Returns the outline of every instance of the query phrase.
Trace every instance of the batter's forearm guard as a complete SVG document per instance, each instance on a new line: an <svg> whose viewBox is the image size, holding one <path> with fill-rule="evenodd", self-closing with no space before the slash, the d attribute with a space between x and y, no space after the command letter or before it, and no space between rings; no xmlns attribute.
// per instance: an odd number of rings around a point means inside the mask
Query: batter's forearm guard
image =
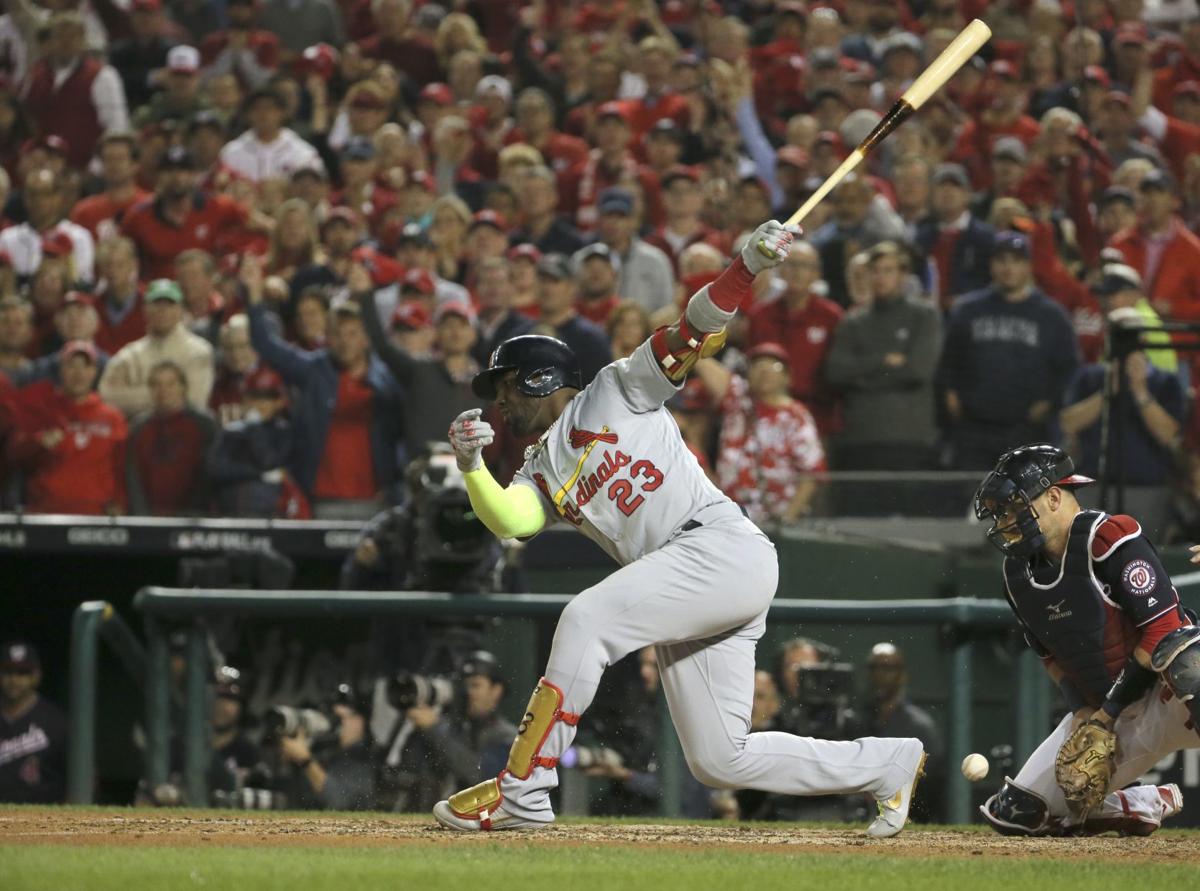
<svg viewBox="0 0 1200 891"><path fill-rule="evenodd" d="M684 316L676 324L658 329L650 338L651 350L667 378L676 383L681 383L698 361L716 354L725 345L726 333L723 328L713 333L694 332Z"/></svg>

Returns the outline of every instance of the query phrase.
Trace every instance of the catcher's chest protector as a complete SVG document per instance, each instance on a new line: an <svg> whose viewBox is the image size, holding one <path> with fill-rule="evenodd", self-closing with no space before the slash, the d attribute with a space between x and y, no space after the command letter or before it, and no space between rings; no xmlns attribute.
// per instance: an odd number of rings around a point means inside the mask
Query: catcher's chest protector
<svg viewBox="0 0 1200 891"><path fill-rule="evenodd" d="M1110 596L1105 584L1094 575L1090 540L1107 515L1098 511L1080 511L1072 524L1060 576L1042 584L1026 574L1026 562L1010 558L1005 560L1004 571L1009 594L1021 619L1036 638L1053 656L1058 665L1074 681L1089 704L1098 708L1138 639L1136 631Z"/></svg>

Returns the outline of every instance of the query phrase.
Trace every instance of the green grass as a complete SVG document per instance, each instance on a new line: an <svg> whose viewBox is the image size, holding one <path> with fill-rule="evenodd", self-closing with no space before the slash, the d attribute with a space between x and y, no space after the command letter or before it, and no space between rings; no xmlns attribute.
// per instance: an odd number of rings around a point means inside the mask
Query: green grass
<svg viewBox="0 0 1200 891"><path fill-rule="evenodd" d="M651 889L655 891L737 891L875 889L882 891L929 891L935 889L1054 891L1173 891L1196 886L1200 872L1194 865L1065 861L985 857L934 859L768 852L652 850L611 846L546 848L530 844L493 843L449 846L412 846L392 848L115 848L44 845L28 847L0 846L0 886L7 891L156 891L166 889L321 891L403 891L407 889L511 889L515 891L604 891L608 889Z"/></svg>

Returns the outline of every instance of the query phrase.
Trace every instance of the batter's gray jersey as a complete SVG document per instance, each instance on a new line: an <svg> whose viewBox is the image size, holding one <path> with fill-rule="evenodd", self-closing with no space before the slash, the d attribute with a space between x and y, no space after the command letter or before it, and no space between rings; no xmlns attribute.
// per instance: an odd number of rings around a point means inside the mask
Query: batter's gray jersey
<svg viewBox="0 0 1200 891"><path fill-rule="evenodd" d="M711 483L683 441L678 426L662 404L676 392L645 341L629 358L618 360L603 368L531 449L513 482L538 489L549 524L560 520L573 524L623 566L663 546L686 522L704 508L730 500Z"/></svg>

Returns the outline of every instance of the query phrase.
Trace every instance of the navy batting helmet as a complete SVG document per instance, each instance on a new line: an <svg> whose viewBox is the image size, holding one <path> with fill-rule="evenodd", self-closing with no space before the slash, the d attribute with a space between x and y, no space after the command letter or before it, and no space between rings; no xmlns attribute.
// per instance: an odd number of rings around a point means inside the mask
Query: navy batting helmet
<svg viewBox="0 0 1200 891"><path fill-rule="evenodd" d="M565 343L552 337L540 335L521 335L507 340L500 344L491 355L487 369L477 373L472 382L472 389L479 398L493 400L497 397L496 380L508 371L517 371L515 383L518 390L528 396L540 398L564 387L582 389L582 377L578 361L572 349Z"/></svg>
<svg viewBox="0 0 1200 891"><path fill-rule="evenodd" d="M1066 452L1049 444L1034 444L1013 449L1003 454L977 491L974 500L975 516L981 520L990 519L993 523L987 534L989 541L1008 556L1030 558L1045 545L1045 537L1038 523L1038 514L1031 502L1052 487L1073 488L1094 482L1091 478L1074 473L1074 463Z"/></svg>

